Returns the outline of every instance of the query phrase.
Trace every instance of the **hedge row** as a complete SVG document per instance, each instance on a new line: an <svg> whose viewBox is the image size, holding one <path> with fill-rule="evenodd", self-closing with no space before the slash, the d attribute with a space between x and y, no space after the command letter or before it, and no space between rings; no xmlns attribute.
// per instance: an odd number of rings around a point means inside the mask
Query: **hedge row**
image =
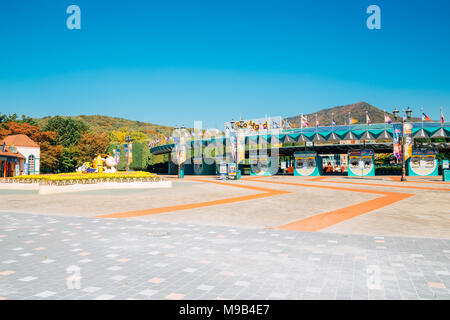
<svg viewBox="0 0 450 320"><path fill-rule="evenodd" d="M137 171L138 172L127 172L105 173L87 173L83 174L73 173L56 174L46 175L26 175L6 178L1 182L6 183L34 183L54 185L53 184L59 185L74 184L85 184L107 182L134 182L161 181L160 177L153 173Z"/></svg>
<svg viewBox="0 0 450 320"><path fill-rule="evenodd" d="M150 153L149 146L148 148L149 142L146 141L142 142L132 142L132 162L130 165L130 169L135 170L147 170L148 166L152 164L152 157ZM124 146L124 144L111 143L108 148L107 152L113 155L113 149L120 149L120 160L118 168L119 171L126 171L126 156Z"/></svg>

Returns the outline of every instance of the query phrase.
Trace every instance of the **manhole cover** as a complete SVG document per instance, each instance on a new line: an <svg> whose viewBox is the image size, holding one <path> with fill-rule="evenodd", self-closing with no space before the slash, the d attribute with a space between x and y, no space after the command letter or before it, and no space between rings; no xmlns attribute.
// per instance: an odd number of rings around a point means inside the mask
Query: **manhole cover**
<svg viewBox="0 0 450 320"><path fill-rule="evenodd" d="M146 235L150 237L159 237L168 236L169 234L169 232L161 231L153 231L151 232L147 232Z"/></svg>

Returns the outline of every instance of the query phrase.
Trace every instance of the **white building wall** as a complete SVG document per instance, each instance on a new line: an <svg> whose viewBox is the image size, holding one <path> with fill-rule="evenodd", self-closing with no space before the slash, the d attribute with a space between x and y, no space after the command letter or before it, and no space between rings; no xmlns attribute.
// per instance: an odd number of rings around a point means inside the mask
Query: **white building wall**
<svg viewBox="0 0 450 320"><path fill-rule="evenodd" d="M25 160L25 164L26 172L29 174L39 174L40 172L40 148L30 147L16 147L18 151L19 152L26 158ZM28 159L31 154L35 157L35 169L34 167L35 172L28 173L28 168L29 166Z"/></svg>

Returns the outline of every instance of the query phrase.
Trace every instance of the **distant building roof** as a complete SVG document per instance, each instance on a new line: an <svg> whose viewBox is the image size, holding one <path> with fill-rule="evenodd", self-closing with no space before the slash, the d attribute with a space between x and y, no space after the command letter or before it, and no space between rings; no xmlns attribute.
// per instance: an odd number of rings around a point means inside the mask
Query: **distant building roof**
<svg viewBox="0 0 450 320"><path fill-rule="evenodd" d="M12 157L25 159L25 157L21 154L18 152L14 153L10 151L8 147L7 147L5 151L3 151L3 143L0 147L0 156L7 157Z"/></svg>
<svg viewBox="0 0 450 320"><path fill-rule="evenodd" d="M0 143L2 146L5 142L7 146L11 146L13 145L16 147L29 147L40 148L38 144L28 137L27 135L23 134L20 134L16 135L12 135L5 137Z"/></svg>

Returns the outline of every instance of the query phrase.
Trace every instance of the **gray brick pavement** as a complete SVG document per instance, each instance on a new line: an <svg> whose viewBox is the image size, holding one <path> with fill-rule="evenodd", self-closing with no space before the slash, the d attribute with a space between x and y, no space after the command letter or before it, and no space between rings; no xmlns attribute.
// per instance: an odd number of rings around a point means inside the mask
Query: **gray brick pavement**
<svg viewBox="0 0 450 320"><path fill-rule="evenodd" d="M0 299L268 299L450 299L450 240L298 232L198 225L188 225L133 219L113 220L79 217L61 217L0 212Z"/></svg>

